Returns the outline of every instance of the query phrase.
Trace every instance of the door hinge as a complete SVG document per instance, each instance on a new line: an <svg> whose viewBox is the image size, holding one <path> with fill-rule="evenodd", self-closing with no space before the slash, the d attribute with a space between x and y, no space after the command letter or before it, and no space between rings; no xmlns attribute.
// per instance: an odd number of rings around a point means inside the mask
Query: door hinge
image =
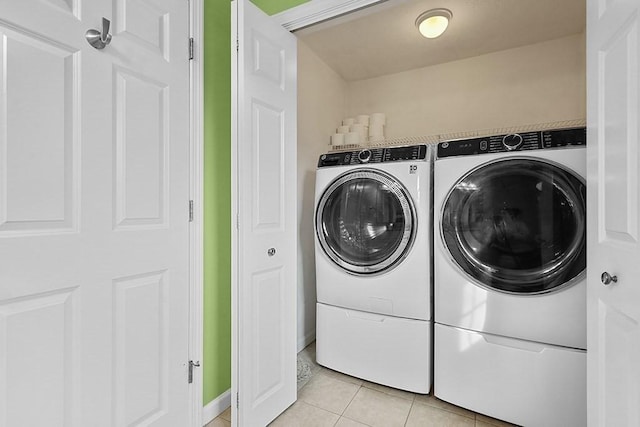
<svg viewBox="0 0 640 427"><path fill-rule="evenodd" d="M237 393L236 396L236 408L239 409L239 393Z"/></svg>
<svg viewBox="0 0 640 427"><path fill-rule="evenodd" d="M195 38L191 37L189 39L189 60L193 60L194 58L194 39Z"/></svg>
<svg viewBox="0 0 640 427"><path fill-rule="evenodd" d="M199 361L193 362L195 361L190 360L189 362L188 377L188 382L189 384L193 383L193 368L196 367L200 367L200 365Z"/></svg>
<svg viewBox="0 0 640 427"><path fill-rule="evenodd" d="M194 216L194 204L193 200L189 200L189 222L193 222Z"/></svg>
<svg viewBox="0 0 640 427"><path fill-rule="evenodd" d="M236 39L236 49L238 53L239 51L239 41L240 40Z"/></svg>

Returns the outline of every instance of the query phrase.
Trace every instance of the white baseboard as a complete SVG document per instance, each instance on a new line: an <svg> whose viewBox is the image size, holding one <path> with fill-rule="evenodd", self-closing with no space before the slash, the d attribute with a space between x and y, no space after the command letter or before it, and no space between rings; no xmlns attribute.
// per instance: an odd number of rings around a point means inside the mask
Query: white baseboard
<svg viewBox="0 0 640 427"><path fill-rule="evenodd" d="M306 335L299 337L301 336L298 337L297 348L297 352L299 352L305 348L308 345L314 341L316 337L316 334L315 329L306 334Z"/></svg>
<svg viewBox="0 0 640 427"><path fill-rule="evenodd" d="M229 389L203 407L202 416L203 425L206 425L227 409L231 403L231 390Z"/></svg>

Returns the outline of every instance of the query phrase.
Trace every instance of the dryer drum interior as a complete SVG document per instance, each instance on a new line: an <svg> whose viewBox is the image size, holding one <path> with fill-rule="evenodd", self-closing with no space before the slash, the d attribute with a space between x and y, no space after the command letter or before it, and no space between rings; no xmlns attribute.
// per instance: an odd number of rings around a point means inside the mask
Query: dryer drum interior
<svg viewBox="0 0 640 427"><path fill-rule="evenodd" d="M442 208L441 235L453 260L475 283L492 290L518 294L538 294L561 289L584 271L586 264L585 236L586 218L585 207L586 189L584 180L565 168L550 162L528 158L510 158L480 166L459 180L450 191Z"/></svg>
<svg viewBox="0 0 640 427"><path fill-rule="evenodd" d="M366 275L380 273L396 266L407 254L413 243L416 231L415 209L412 201L403 185L390 175L378 170L368 169L361 169L338 176L324 192L318 203L316 214L316 232L322 249L335 263L349 273Z"/></svg>

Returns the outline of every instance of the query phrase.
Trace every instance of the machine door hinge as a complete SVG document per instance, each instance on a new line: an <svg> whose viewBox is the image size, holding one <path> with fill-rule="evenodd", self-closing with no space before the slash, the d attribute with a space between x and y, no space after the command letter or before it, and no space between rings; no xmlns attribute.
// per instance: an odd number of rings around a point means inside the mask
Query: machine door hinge
<svg viewBox="0 0 640 427"><path fill-rule="evenodd" d="M200 362L198 361L195 362L191 360L189 361L188 378L188 382L189 384L193 383L193 368L196 367L200 367Z"/></svg>
<svg viewBox="0 0 640 427"><path fill-rule="evenodd" d="M236 39L236 49L238 53L239 51L239 39Z"/></svg>
<svg viewBox="0 0 640 427"><path fill-rule="evenodd" d="M189 52L188 50L189 56L189 60L193 60L194 58L194 39L195 38L191 37L189 39Z"/></svg>
<svg viewBox="0 0 640 427"><path fill-rule="evenodd" d="M239 393L237 393L236 396L236 408L239 409Z"/></svg>
<svg viewBox="0 0 640 427"><path fill-rule="evenodd" d="M194 216L194 204L193 200L189 200L189 222L193 222Z"/></svg>

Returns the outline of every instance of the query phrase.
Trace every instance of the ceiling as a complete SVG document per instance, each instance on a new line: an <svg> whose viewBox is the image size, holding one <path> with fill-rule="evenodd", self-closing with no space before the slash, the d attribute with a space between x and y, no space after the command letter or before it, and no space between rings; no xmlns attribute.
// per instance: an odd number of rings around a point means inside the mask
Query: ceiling
<svg viewBox="0 0 640 427"><path fill-rule="evenodd" d="M324 61L347 81L360 80L480 55L584 32L586 0L389 0L380 4L297 31L296 35ZM421 36L414 25L419 14L430 9L443 7L452 11L453 17L446 32L440 38L428 39Z"/></svg>

